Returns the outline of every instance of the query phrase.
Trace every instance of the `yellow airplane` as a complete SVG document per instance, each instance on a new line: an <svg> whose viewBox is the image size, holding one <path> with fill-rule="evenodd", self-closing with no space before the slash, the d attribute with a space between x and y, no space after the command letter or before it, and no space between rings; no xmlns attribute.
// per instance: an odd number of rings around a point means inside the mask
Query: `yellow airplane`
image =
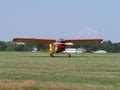
<svg viewBox="0 0 120 90"><path fill-rule="evenodd" d="M23 42L36 43L45 44L49 44L49 52L51 57L54 57L54 54L61 52L62 52L69 46L75 45L78 44L98 44L104 39L99 38L93 39L62 39L58 40L52 39L36 38L15 38L14 37L13 42ZM68 54L68 57L71 57L71 54Z"/></svg>

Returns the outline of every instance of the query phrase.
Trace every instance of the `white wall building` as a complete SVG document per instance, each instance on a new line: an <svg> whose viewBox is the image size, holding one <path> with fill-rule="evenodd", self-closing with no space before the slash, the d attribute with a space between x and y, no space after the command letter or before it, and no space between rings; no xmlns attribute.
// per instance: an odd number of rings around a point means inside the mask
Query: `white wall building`
<svg viewBox="0 0 120 90"><path fill-rule="evenodd" d="M94 51L94 53L107 53L107 51L103 50L97 50L99 51Z"/></svg>
<svg viewBox="0 0 120 90"><path fill-rule="evenodd" d="M66 48L64 52L69 53L85 53L86 51L86 49L82 48L77 48L79 49L73 48Z"/></svg>

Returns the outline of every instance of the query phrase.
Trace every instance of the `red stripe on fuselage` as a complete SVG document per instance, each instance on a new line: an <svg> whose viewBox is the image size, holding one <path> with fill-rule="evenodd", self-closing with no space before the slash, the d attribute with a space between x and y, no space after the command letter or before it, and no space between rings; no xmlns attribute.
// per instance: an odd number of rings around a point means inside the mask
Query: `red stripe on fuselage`
<svg viewBox="0 0 120 90"><path fill-rule="evenodd" d="M56 44L57 51L56 52L56 53L61 52L65 50L65 44L63 43L60 43Z"/></svg>

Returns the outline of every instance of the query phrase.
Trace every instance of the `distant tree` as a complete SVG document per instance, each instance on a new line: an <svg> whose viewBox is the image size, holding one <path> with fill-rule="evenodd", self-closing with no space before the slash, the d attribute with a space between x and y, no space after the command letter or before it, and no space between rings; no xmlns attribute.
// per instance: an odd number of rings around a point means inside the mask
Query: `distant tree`
<svg viewBox="0 0 120 90"><path fill-rule="evenodd" d="M7 47L5 42L4 41L0 41L0 51L5 51Z"/></svg>
<svg viewBox="0 0 120 90"><path fill-rule="evenodd" d="M112 42L109 40L110 41L105 41L101 44L101 48L108 52L113 52L114 50Z"/></svg>
<svg viewBox="0 0 120 90"><path fill-rule="evenodd" d="M48 46L46 45L34 43L25 43L25 51L32 51L34 49L32 48L37 48L39 50L47 50L48 48Z"/></svg>
<svg viewBox="0 0 120 90"><path fill-rule="evenodd" d="M7 42L6 43L6 47L7 45L6 51L14 51L15 49L16 44L10 41L9 41Z"/></svg>
<svg viewBox="0 0 120 90"><path fill-rule="evenodd" d="M25 51L25 45L21 44L17 44L15 47L15 51Z"/></svg>
<svg viewBox="0 0 120 90"><path fill-rule="evenodd" d="M120 43L114 43L113 45L114 49L114 53L120 53Z"/></svg>
<svg viewBox="0 0 120 90"><path fill-rule="evenodd" d="M37 43L36 47L39 51L42 50L48 50L48 45L38 44Z"/></svg>
<svg viewBox="0 0 120 90"><path fill-rule="evenodd" d="M36 44L32 43L25 43L25 51L32 51L33 48L36 47Z"/></svg>
<svg viewBox="0 0 120 90"><path fill-rule="evenodd" d="M89 47L87 49L88 52L100 50L101 49L100 44L95 44L93 45L89 45Z"/></svg>

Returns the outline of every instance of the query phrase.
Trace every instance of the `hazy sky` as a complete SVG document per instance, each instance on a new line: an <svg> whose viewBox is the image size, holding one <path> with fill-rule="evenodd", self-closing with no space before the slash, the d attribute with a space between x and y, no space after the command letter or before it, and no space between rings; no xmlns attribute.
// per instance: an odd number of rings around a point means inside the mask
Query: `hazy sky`
<svg viewBox="0 0 120 90"><path fill-rule="evenodd" d="M54 39L63 38L67 39L76 38L102 38L105 40L110 40L114 42L120 42L120 0L0 0L0 40L3 41L10 41L15 37L26 37L31 38L29 37L40 38L50 38Z"/></svg>

